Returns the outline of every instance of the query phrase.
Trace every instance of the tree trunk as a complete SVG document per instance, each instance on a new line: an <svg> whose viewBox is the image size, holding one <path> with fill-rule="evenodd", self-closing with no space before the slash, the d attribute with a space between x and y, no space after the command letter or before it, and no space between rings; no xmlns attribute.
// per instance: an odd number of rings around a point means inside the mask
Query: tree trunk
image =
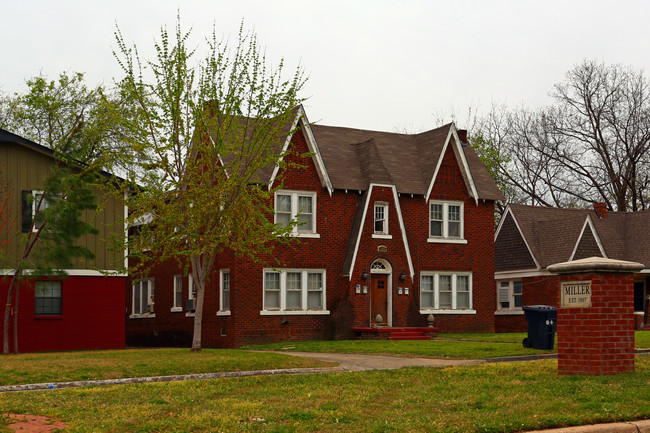
<svg viewBox="0 0 650 433"><path fill-rule="evenodd" d="M19 301L19 297L20 281L16 282L15 296L14 319L13 334L14 350L14 354L18 354L18 323Z"/></svg>
<svg viewBox="0 0 650 433"><path fill-rule="evenodd" d="M194 256L191 259L192 276L195 289L196 287L196 299L193 336L191 351L195 352L202 350L202 323L205 285L204 269L202 269L200 257Z"/></svg>
<svg viewBox="0 0 650 433"><path fill-rule="evenodd" d="M9 354L9 327L11 311L12 306L11 301L18 279L17 275L19 271L17 270L13 274L11 281L8 291L7 295L7 299L5 311L3 333L3 354Z"/></svg>

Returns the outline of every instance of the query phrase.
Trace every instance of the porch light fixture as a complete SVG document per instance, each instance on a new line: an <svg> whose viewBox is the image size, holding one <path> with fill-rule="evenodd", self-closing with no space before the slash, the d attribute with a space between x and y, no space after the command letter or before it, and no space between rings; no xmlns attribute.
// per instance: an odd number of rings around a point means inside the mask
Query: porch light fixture
<svg viewBox="0 0 650 433"><path fill-rule="evenodd" d="M404 281L406 278L406 273L407 272L403 271L399 278L400 281Z"/></svg>
<svg viewBox="0 0 650 433"><path fill-rule="evenodd" d="M368 278L368 272L366 271L364 271L361 276L361 277L363 280L367 280Z"/></svg>

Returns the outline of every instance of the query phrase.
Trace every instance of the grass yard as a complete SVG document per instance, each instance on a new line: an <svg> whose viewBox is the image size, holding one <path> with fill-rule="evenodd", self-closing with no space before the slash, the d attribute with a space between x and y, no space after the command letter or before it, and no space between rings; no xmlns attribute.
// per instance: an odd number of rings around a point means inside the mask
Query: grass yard
<svg viewBox="0 0 650 433"><path fill-rule="evenodd" d="M187 349L128 349L123 350L89 351L50 353L37 353L0 356L0 385L122 378L167 375L290 368L297 368L331 366L331 363L270 353L255 353L247 351L220 349L204 349L196 354Z"/></svg>
<svg viewBox="0 0 650 433"><path fill-rule="evenodd" d="M97 387L0 394L0 413L27 413L47 416L67 422L69 432L314 432L508 432L593 423L650 418L650 356L637 356L636 373L611 377L557 377L557 361L550 360L439 369L421 368L353 373L332 373L304 376L275 376Z"/></svg>
<svg viewBox="0 0 650 433"><path fill-rule="evenodd" d="M349 353L376 354L410 357L448 358L467 359L477 359L549 353L554 351L527 349L522 346L522 341L526 333L510 333L508 334L442 334L435 340L398 341L380 340L354 340L290 342L250 346L249 349L264 350Z"/></svg>
<svg viewBox="0 0 650 433"><path fill-rule="evenodd" d="M245 348L259 350L321 352L375 354L411 357L478 359L552 353L557 350L545 350L527 349L522 346L522 340L527 336L525 332L492 334L440 334L436 340L403 341L365 340L319 341L289 342L250 346ZM635 347L640 348L650 348L650 331L635 331ZM557 349L557 337L555 347Z"/></svg>

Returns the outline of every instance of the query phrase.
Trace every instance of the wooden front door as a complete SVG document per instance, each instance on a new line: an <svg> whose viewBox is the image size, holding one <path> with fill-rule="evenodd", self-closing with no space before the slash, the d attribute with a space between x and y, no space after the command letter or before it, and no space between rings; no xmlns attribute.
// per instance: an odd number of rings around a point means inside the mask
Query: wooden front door
<svg viewBox="0 0 650 433"><path fill-rule="evenodd" d="M378 313L381 315L383 320L381 324L386 324L388 319L388 313L387 309L388 301L388 275L377 274L373 274L371 278L371 324L375 324L375 320Z"/></svg>

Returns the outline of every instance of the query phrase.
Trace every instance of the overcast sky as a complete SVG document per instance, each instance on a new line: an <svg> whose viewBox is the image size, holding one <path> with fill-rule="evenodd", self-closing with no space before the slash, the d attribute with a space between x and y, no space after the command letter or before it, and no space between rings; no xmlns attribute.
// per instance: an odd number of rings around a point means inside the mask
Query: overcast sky
<svg viewBox="0 0 650 433"><path fill-rule="evenodd" d="M562 80L566 71L585 58L647 70L650 65L650 2L638 0L540 1L409 1L345 1L152 0L77 0L0 0L3 18L0 27L0 91L7 92L21 91L27 78L43 73L53 79L62 71L84 71L88 83L109 85L120 72L112 55L115 45L114 32L118 24L126 41L136 44L143 55L149 57L162 25L174 27L179 9L183 26L192 27L197 47L215 24L218 34L235 36L243 18L248 29L254 29L273 63L283 57L290 70L300 64L310 77L302 95L309 98L305 105L310 121L330 125L391 131L397 128L417 132L435 127L436 114L456 113L461 129L469 107L485 111L494 103L535 106L547 104L553 84Z"/></svg>

